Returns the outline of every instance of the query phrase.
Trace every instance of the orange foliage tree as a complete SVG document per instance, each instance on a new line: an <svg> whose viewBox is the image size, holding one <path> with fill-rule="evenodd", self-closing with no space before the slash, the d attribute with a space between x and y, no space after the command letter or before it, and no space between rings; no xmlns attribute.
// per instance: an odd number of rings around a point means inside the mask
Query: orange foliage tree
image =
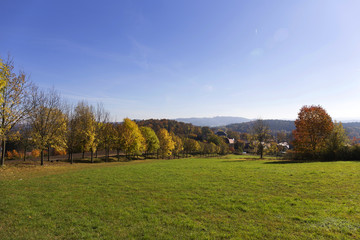
<svg viewBox="0 0 360 240"><path fill-rule="evenodd" d="M296 128L293 132L294 139L295 139L293 143L296 151L303 153L315 154L323 150L326 144L326 140L332 132L334 126L331 117L327 113L325 109L320 106L303 106L300 110L298 117L295 122L295 126Z"/></svg>

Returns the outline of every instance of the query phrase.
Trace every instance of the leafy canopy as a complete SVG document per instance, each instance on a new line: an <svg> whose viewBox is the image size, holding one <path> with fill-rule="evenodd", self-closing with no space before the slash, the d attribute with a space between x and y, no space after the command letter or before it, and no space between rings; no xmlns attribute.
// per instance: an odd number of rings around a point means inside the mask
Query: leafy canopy
<svg viewBox="0 0 360 240"><path fill-rule="evenodd" d="M303 106L300 110L298 117L295 122L295 127L297 128L293 131L294 139L294 146L297 151L305 153L310 153L314 154L321 151L325 148L327 139L330 135L334 127L331 117L328 114L325 109L320 106Z"/></svg>

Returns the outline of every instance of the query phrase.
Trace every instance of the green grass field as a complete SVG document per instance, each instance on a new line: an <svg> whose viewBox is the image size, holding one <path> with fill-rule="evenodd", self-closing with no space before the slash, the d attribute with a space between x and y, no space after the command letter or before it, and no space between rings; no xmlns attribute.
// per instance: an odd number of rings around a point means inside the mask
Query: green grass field
<svg viewBox="0 0 360 240"><path fill-rule="evenodd" d="M48 166L18 170L9 168L0 171L0 239L360 239L360 162L279 163L274 160L239 159L240 156L228 156L222 158L165 160L137 161L129 163L89 164L77 164L67 169L63 166L57 168Z"/></svg>

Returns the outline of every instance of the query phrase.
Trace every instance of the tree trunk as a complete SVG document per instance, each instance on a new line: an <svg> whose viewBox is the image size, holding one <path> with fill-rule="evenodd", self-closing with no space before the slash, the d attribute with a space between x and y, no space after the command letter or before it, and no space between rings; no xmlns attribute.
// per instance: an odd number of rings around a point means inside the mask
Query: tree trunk
<svg viewBox="0 0 360 240"><path fill-rule="evenodd" d="M73 153L71 151L71 164L73 164Z"/></svg>
<svg viewBox="0 0 360 240"><path fill-rule="evenodd" d="M82 159L86 158L85 157L85 151L83 151L82 155Z"/></svg>
<svg viewBox="0 0 360 240"><path fill-rule="evenodd" d="M117 160L120 161L119 149L117 149Z"/></svg>
<svg viewBox="0 0 360 240"><path fill-rule="evenodd" d="M23 160L25 161L26 160L26 156L27 148L25 146L24 151L24 156Z"/></svg>
<svg viewBox="0 0 360 240"><path fill-rule="evenodd" d="M98 158L98 150L96 148L95 154L95 158Z"/></svg>
<svg viewBox="0 0 360 240"><path fill-rule="evenodd" d="M45 165L44 164L44 151L42 148L41 153L41 166Z"/></svg>
<svg viewBox="0 0 360 240"><path fill-rule="evenodd" d="M48 156L48 161L50 161L50 144L48 147L48 155L47 158Z"/></svg>
<svg viewBox="0 0 360 240"><path fill-rule="evenodd" d="M2 145L1 160L1 166L4 166L5 162L5 153L6 141L4 140L2 141Z"/></svg>
<svg viewBox="0 0 360 240"><path fill-rule="evenodd" d="M91 148L91 163L93 163L93 150Z"/></svg>

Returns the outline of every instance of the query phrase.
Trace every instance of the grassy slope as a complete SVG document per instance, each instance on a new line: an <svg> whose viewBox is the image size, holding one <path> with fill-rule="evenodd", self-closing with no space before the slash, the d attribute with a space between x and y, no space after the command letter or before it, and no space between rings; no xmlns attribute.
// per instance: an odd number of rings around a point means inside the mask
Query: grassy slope
<svg viewBox="0 0 360 240"><path fill-rule="evenodd" d="M249 239L310 239L335 239L360 238L360 201L359 197L360 183L360 162L354 162L272 164L267 161L249 161L239 160L234 156L220 159L189 159L152 161L148 163L119 165L113 164L96 167L80 168L71 171L19 179L15 177L0 178L0 239L94 239L98 238L115 239L218 239L222 238Z"/></svg>

